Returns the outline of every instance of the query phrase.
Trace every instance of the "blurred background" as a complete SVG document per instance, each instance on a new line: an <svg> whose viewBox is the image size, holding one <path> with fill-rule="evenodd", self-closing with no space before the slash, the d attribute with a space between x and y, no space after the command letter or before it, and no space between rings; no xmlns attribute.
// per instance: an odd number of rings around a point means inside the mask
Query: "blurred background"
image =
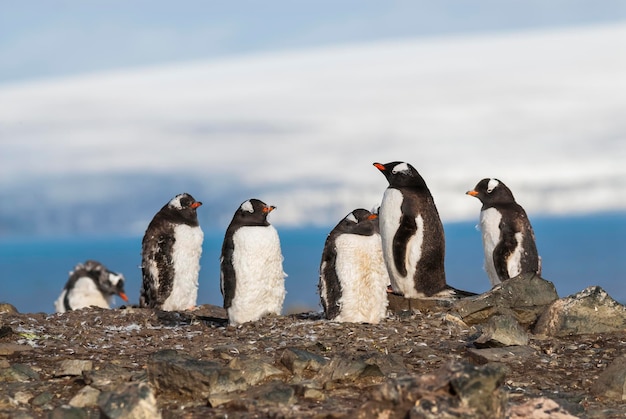
<svg viewBox="0 0 626 419"><path fill-rule="evenodd" d="M626 3L619 1L373 1L259 2L177 1L0 1L0 300L11 302L21 311L50 311L74 264L93 258L126 276L130 302L138 302L141 237L153 215L174 195L186 191L205 204L198 213L206 235L199 302L220 305L218 258L225 229L239 203L253 196L277 207L271 220L281 234L288 291L286 309L319 309L316 287L322 247L329 230L352 209L378 206L387 183L372 162L410 161L428 182L446 229L448 283L477 293L488 290L479 232L475 229L480 203L464 194L483 177L497 177L509 186L533 222L546 276L564 296L590 285L602 285L615 299L626 302L626 164Z"/></svg>

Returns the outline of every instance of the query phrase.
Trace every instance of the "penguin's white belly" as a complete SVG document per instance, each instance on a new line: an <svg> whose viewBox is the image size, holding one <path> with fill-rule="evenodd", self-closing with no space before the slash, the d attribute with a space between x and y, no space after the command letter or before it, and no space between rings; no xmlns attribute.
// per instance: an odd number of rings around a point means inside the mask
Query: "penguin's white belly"
<svg viewBox="0 0 626 419"><path fill-rule="evenodd" d="M105 308L110 308L110 303L111 305L114 301L113 295L106 300L91 278L87 277L81 277L75 282L74 286L70 291L68 302L72 310L93 306ZM56 312L61 313L65 312L64 300L68 290L64 289L59 297L55 302L55 306Z"/></svg>
<svg viewBox="0 0 626 419"><path fill-rule="evenodd" d="M524 251L522 247L523 236L521 232L515 234L516 243L516 247L513 252L510 256L507 261L507 271L511 279L521 273L521 258Z"/></svg>
<svg viewBox="0 0 626 419"><path fill-rule="evenodd" d="M202 251L203 233L199 226L193 227L186 225L177 225L174 230L174 234L175 242L172 251L173 251L172 260L174 271L174 282L172 290L170 294L164 302L162 309L167 311L180 310L185 310L194 307L197 301L198 281L200 266L200 259Z"/></svg>
<svg viewBox="0 0 626 419"><path fill-rule="evenodd" d="M384 262L382 252L381 239L379 235L365 236L350 234L343 234L338 237L335 242L337 253L335 268L340 284L342 293L338 303L340 307L340 314L333 320L340 322L354 322L379 323L386 315L388 301L386 288L389 283L389 277Z"/></svg>
<svg viewBox="0 0 626 419"><path fill-rule="evenodd" d="M275 228L271 226L248 226L239 228L234 234L233 239L234 248L232 262L236 279L235 291L231 306L228 310L230 324L237 324L257 320L265 314L281 314L283 303L286 294L284 282L285 274L283 270L283 261L278 234Z"/></svg>
<svg viewBox="0 0 626 419"><path fill-rule="evenodd" d="M417 264L421 258L424 228L423 228L423 217L419 213L416 218L417 230L414 236L410 238L407 244L404 260L405 268L407 272L406 276L401 275L396 268L394 263L393 252L394 237L400 225L400 221L402 216L401 206L403 201L403 196L399 190L392 188L387 188L384 194L380 210L380 219L379 219L384 259L389 273L392 289L408 298L415 298L423 295L416 291L414 279Z"/></svg>
<svg viewBox="0 0 626 419"><path fill-rule="evenodd" d="M485 262L484 266L489 278L492 287L502 282L501 281L496 271L493 257L493 253L500 240L500 224L502 216L501 216L500 212L493 208L489 208L480 212L480 227L482 234Z"/></svg>

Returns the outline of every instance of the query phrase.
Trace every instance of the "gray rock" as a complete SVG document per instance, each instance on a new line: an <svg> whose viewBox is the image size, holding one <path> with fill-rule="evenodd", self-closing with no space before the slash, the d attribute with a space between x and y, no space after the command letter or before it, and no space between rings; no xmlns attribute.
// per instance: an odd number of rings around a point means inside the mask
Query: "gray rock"
<svg viewBox="0 0 626 419"><path fill-rule="evenodd" d="M609 365L605 371L600 374L596 382L592 385L591 390L593 394L599 397L621 401L626 401L626 355L623 355L616 359Z"/></svg>
<svg viewBox="0 0 626 419"><path fill-rule="evenodd" d="M529 341L528 333L521 326L512 315L496 315L489 318L487 324L482 326L482 334L475 340L475 344L483 346L513 346L511 345L522 346L527 345Z"/></svg>
<svg viewBox="0 0 626 419"><path fill-rule="evenodd" d="M356 412L355 416L359 418L382 417L439 418L483 417L494 418L504 418L504 407L506 403L506 394L501 388L504 381L506 369L495 365L482 366L478 367L463 363L453 363L443 367L431 374L416 376L407 376L391 380L372 389L368 398L368 402Z"/></svg>
<svg viewBox="0 0 626 419"><path fill-rule="evenodd" d="M179 354L174 350L163 350L152 355L148 362L148 379L158 391L169 392L191 398L206 397L212 394L229 392L246 389L248 385L241 371L224 366L216 362L198 360Z"/></svg>
<svg viewBox="0 0 626 419"><path fill-rule="evenodd" d="M43 406L50 402L51 402L54 397L50 392L46 391L36 396L31 400L31 404L34 406Z"/></svg>
<svg viewBox="0 0 626 419"><path fill-rule="evenodd" d="M101 391L110 391L116 388L121 384L130 380L133 374L126 368L113 364L107 364L99 370L87 370L83 371L83 376L87 384Z"/></svg>
<svg viewBox="0 0 626 419"><path fill-rule="evenodd" d="M63 360L60 364L58 371L54 374L58 377L63 376L81 376L84 371L90 371L93 367L93 362L89 360Z"/></svg>
<svg viewBox="0 0 626 419"><path fill-rule="evenodd" d="M127 384L114 392L105 392L100 395L98 399L98 405L104 418L119 419L156 419L161 418L161 414L157 406L156 399L152 390L148 384L143 382Z"/></svg>
<svg viewBox="0 0 626 419"><path fill-rule="evenodd" d="M101 393L101 391L97 389L90 386L85 386L69 401L69 405L77 408L96 406L98 402L98 398Z"/></svg>
<svg viewBox="0 0 626 419"><path fill-rule="evenodd" d="M464 322L470 325L484 323L491 317L498 314L512 314L521 325L528 326L533 324L549 304L558 299L558 295L553 284L534 274L522 274L516 277L506 280L485 293L477 296L461 299L454 303L454 308L459 314Z"/></svg>
<svg viewBox="0 0 626 419"><path fill-rule="evenodd" d="M585 334L618 332L626 330L626 306L618 303L612 298L600 286L591 286L576 294L558 300L552 303L540 317L534 329L534 333L552 336L563 336Z"/></svg>
<svg viewBox="0 0 626 419"><path fill-rule="evenodd" d="M340 355L335 357L320 370L315 379L324 383L328 388L328 383L333 382L349 382L368 377L383 377L384 375L377 364L367 363L368 355L352 357Z"/></svg>
<svg viewBox="0 0 626 419"><path fill-rule="evenodd" d="M252 388L247 392L247 398L250 398L262 404L281 405L287 405L295 403L295 388L280 381L275 381L263 385Z"/></svg>
<svg viewBox="0 0 626 419"><path fill-rule="evenodd" d="M302 375L304 371L318 372L321 368L329 362L327 359L319 355L303 350L295 348L286 348L281 355L280 361L290 372L296 375Z"/></svg>
<svg viewBox="0 0 626 419"><path fill-rule="evenodd" d="M243 379L250 385L255 385L271 377L275 377L285 375L284 371L277 368L270 363L258 358L250 358L245 356L241 356L234 359L227 364L229 368L240 371Z"/></svg>

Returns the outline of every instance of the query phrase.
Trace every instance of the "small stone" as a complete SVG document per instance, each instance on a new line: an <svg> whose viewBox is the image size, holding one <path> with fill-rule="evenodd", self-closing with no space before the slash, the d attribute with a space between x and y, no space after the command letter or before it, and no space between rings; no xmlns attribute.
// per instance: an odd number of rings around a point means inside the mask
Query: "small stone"
<svg viewBox="0 0 626 419"><path fill-rule="evenodd" d="M125 419L157 419L162 417L157 405L156 399L152 390L149 385L143 382L127 384L113 392L106 392L101 394L98 399L98 405L104 418Z"/></svg>
<svg viewBox="0 0 626 419"><path fill-rule="evenodd" d="M487 324L483 326L481 335L476 339L475 343L484 346L524 346L528 344L529 340L528 333L520 325L512 315L496 315L489 318Z"/></svg>
<svg viewBox="0 0 626 419"><path fill-rule="evenodd" d="M31 351L33 348L29 345L23 345L12 343L0 343L0 355L12 355L17 352Z"/></svg>
<svg viewBox="0 0 626 419"><path fill-rule="evenodd" d="M281 355L280 362L291 372L297 375L301 375L306 370L316 372L329 362L327 359L319 355L303 350L295 348L286 348Z"/></svg>
<svg viewBox="0 0 626 419"><path fill-rule="evenodd" d="M107 364L99 370L84 370L83 375L87 384L101 391L110 391L117 387L120 384L129 380L132 375L128 369L114 364Z"/></svg>
<svg viewBox="0 0 626 419"><path fill-rule="evenodd" d="M33 398L33 394L29 392L19 391L15 393L14 398L19 404L25 404L23 405L29 404L30 400Z"/></svg>
<svg viewBox="0 0 626 419"><path fill-rule="evenodd" d="M265 362L258 358L249 358L245 356L243 357L238 357L233 359L228 365L231 369L241 371L242 378L250 385L255 385L264 380L270 377L274 377L284 375L283 371L275 367L268 362Z"/></svg>
<svg viewBox="0 0 626 419"><path fill-rule="evenodd" d="M295 402L295 389L291 386L279 381L275 381L264 385L255 387L248 391L248 396L253 399L264 404L275 404L288 405Z"/></svg>
<svg viewBox="0 0 626 419"><path fill-rule="evenodd" d="M69 405L75 407L79 408L96 406L98 402L98 398L101 393L101 391L90 386L85 386L69 401Z"/></svg>
<svg viewBox="0 0 626 419"><path fill-rule="evenodd" d="M10 410L15 409L16 406L17 408L18 402L13 398L12 398L7 394L0 394L0 410Z"/></svg>
<svg viewBox="0 0 626 419"><path fill-rule="evenodd" d="M39 374L26 365L16 363L7 368L0 369L0 382L28 382L32 380L39 381L40 379Z"/></svg>
<svg viewBox="0 0 626 419"><path fill-rule="evenodd" d="M93 362L89 360L63 360L60 364L59 371L54 375L58 377L63 376L79 376L83 375L83 372L92 370L93 366Z"/></svg>
<svg viewBox="0 0 626 419"><path fill-rule="evenodd" d="M53 395L49 392L44 392L36 396L31 400L31 404L34 406L42 406L48 403L53 400Z"/></svg>
<svg viewBox="0 0 626 419"><path fill-rule="evenodd" d="M4 302L0 302L0 313L19 313L15 306L12 305L12 304Z"/></svg>

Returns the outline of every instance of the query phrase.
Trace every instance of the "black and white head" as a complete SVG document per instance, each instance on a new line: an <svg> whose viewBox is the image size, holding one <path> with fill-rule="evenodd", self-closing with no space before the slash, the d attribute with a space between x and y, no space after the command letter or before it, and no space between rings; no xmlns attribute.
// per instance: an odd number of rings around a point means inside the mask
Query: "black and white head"
<svg viewBox="0 0 626 419"><path fill-rule="evenodd" d="M360 208L353 211L340 221L334 229L334 231L341 234L345 233L350 234L355 234L368 236L379 233L378 214Z"/></svg>
<svg viewBox="0 0 626 419"><path fill-rule="evenodd" d="M184 193L176 195L159 211L171 221L177 223L193 225L198 225L197 212L196 213L197 208L201 206L203 202L196 201L189 193Z"/></svg>
<svg viewBox="0 0 626 419"><path fill-rule="evenodd" d="M396 161L384 164L378 163L372 163L376 168L381 171L388 181L391 187L415 187L426 186L422 177L419 173L410 163Z"/></svg>
<svg viewBox="0 0 626 419"><path fill-rule="evenodd" d="M232 223L239 225L252 226L269 226L268 216L276 207L267 205L263 201L253 198L243 202L237 210L234 215Z"/></svg>
<svg viewBox="0 0 626 419"><path fill-rule="evenodd" d="M88 277L92 279L101 293L107 298L118 294L123 301L128 301L124 288L125 279L123 275L109 270L101 263L93 260L89 260L82 264L78 263L70 274L70 282L75 281L83 277Z"/></svg>
<svg viewBox="0 0 626 419"><path fill-rule="evenodd" d="M474 189L466 192L466 194L477 198L486 206L497 204L503 204L516 202L509 188L499 180L495 178L485 178L478 182Z"/></svg>

